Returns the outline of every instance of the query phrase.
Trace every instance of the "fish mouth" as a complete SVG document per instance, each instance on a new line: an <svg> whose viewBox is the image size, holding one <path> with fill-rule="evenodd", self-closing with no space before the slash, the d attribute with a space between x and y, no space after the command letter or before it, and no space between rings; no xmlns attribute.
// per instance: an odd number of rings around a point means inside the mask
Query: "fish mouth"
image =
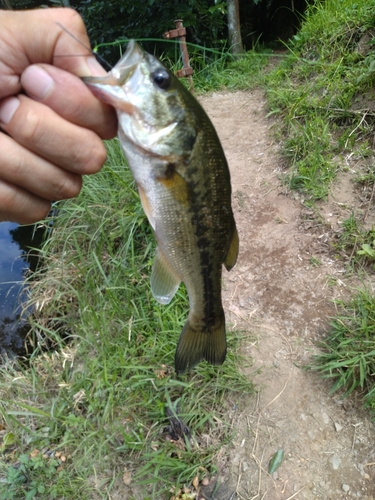
<svg viewBox="0 0 375 500"><path fill-rule="evenodd" d="M145 56L139 45L134 40L130 40L128 44L124 55L106 76L93 76L81 77L82 81L90 86L102 85L117 86L122 86L130 78L140 61Z"/></svg>
<svg viewBox="0 0 375 500"><path fill-rule="evenodd" d="M80 78L88 86L95 96L104 102L109 104L116 108L117 111L122 111L130 115L134 113L134 106L131 104L126 96L125 85L128 81L144 57L144 53L138 44L134 40L130 40L127 46L126 52L112 70L106 76L89 76Z"/></svg>

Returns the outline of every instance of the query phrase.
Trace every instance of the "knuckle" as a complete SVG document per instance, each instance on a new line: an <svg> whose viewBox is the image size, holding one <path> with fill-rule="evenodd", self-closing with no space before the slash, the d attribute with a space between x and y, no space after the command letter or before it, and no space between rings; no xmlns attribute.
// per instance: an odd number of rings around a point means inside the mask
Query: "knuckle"
<svg viewBox="0 0 375 500"><path fill-rule="evenodd" d="M38 115L32 107L30 107L25 114L22 126L19 127L19 132L22 136L22 140L28 143L36 144L39 143L42 138L39 136L41 135L40 126L41 121Z"/></svg>
<svg viewBox="0 0 375 500"><path fill-rule="evenodd" d="M65 176L64 179L58 187L57 190L57 195L56 199L67 199L76 197L79 193L81 189L82 185L82 178L78 175L71 174Z"/></svg>
<svg viewBox="0 0 375 500"><path fill-rule="evenodd" d="M66 18L65 23L67 23L70 28L77 32L87 33L86 32L86 31L84 23L82 18L76 10L69 8L65 8L64 11L64 15Z"/></svg>
<svg viewBox="0 0 375 500"><path fill-rule="evenodd" d="M103 165L106 159L107 153L104 145L102 141L98 138L95 142L92 147L86 150L90 152L86 156L83 161L83 172L86 174L92 174L98 172Z"/></svg>
<svg viewBox="0 0 375 500"><path fill-rule="evenodd" d="M25 210L18 218L16 222L23 224L31 224L41 220L47 217L51 209L51 203L45 200L40 200L40 202L36 203L32 210L27 211Z"/></svg>

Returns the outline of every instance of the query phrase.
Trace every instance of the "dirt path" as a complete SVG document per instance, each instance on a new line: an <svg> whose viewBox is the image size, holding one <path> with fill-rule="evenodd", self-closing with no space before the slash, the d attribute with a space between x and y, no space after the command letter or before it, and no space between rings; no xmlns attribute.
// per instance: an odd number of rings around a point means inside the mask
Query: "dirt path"
<svg viewBox="0 0 375 500"><path fill-rule="evenodd" d="M321 337L330 315L335 314L332 299L347 294L343 267L332 260L327 250L324 224L317 229L309 219L309 211L285 193L277 177L281 170L277 147L273 142L272 123L266 116L266 103L261 90L249 92L213 94L200 99L216 127L228 159L231 171L235 214L241 242L238 264L225 278L224 302L228 323L245 334L244 354L255 360L254 366L247 373L261 390L258 397L250 401L245 411L233 411L233 424L238 430L237 437L220 465L224 476L232 472L232 483L239 499L286 500L290 499L323 500L352 499L371 500L375 499L375 466L375 428L353 398L342 400L339 395L329 395L329 385L314 373L303 371L302 367L316 350L315 343ZM343 215L345 208L336 199L347 195L341 187L335 200L323 207L328 226L332 228ZM284 462L271 478L267 472L270 457L280 448L285 452ZM229 500L223 491L214 498ZM314 258L318 258L322 264L314 267Z"/></svg>

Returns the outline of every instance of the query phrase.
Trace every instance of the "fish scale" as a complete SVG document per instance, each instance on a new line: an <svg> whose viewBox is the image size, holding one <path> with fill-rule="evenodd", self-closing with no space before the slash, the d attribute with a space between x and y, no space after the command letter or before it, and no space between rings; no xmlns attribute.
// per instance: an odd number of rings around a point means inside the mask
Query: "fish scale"
<svg viewBox="0 0 375 500"><path fill-rule="evenodd" d="M135 42L130 41L124 56L105 77L84 77L84 81L99 98L115 106L119 121L118 137L138 187L143 208L154 231L158 245L151 277L151 289L156 300L163 304L168 304L175 294L181 281L185 284L189 298L189 313L178 343L175 356L175 369L178 374L192 368L203 359L214 365L222 364L226 356L225 318L221 296L222 264L229 270L235 265L238 253L238 236L231 206L231 191L230 176L225 156L215 130L204 110L184 86L153 56L143 51Z"/></svg>

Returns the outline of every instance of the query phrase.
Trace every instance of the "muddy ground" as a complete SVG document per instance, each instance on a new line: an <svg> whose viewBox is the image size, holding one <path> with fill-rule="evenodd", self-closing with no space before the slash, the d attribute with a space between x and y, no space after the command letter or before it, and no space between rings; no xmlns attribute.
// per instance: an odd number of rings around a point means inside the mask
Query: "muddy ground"
<svg viewBox="0 0 375 500"><path fill-rule="evenodd" d="M251 500L340 500L356 498L370 500L375 499L375 427L361 407L358 395L344 400L341 394L329 394L330 383L320 378L316 373L302 370L317 350L316 344L326 330L330 316L335 314L334 298L348 298L353 283L346 273L345 263L334 258L330 243L342 220L348 218L357 196L350 174L357 167L355 158L341 159L347 162L348 172L339 178L328 200L318 206L322 218L318 223L312 212L303 205L297 195L288 192L279 179L284 167L272 127L278 126L267 115L266 102L262 90L248 92L218 93L200 99L217 129L229 162L232 179L234 211L241 243L238 263L230 273L225 273L224 305L229 326L244 332L243 353L255 363L246 371L259 390L258 396L250 400L245 410L233 411L232 422L238 431L235 441L223 452L218 464L227 487L217 493L215 498L225 500L232 498ZM271 477L267 472L269 460L278 449L283 449L285 458L278 470ZM373 216L372 209L367 216L370 223Z"/></svg>

